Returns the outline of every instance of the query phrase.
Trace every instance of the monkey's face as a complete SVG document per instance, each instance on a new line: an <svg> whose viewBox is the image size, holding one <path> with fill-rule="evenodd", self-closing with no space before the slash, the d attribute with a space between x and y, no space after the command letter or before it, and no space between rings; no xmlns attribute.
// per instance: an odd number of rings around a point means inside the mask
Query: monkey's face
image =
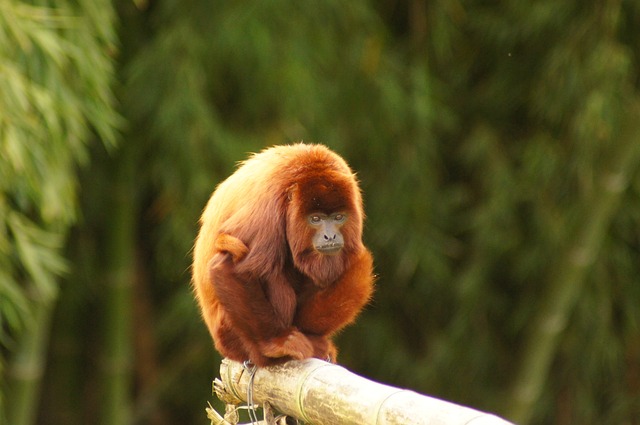
<svg viewBox="0 0 640 425"><path fill-rule="evenodd" d="M346 223L348 218L346 213L342 212L338 212L327 214L320 212L310 214L307 218L307 223L314 231L311 242L313 247L319 254L326 255L338 255L344 246L344 237L341 231L341 227Z"/></svg>
<svg viewBox="0 0 640 425"><path fill-rule="evenodd" d="M308 213L303 213L289 216L287 227L287 238L294 265L300 271L311 278L316 285L323 287L330 284L338 279L345 269L349 244L349 238L350 212L333 212L324 210Z"/></svg>
<svg viewBox="0 0 640 425"><path fill-rule="evenodd" d="M301 180L292 185L287 195L286 236L293 262L296 268L311 278L319 286L326 286L339 278L347 266L352 253L362 248L361 236L362 216L357 189L352 184L353 177L340 174L325 174Z"/></svg>

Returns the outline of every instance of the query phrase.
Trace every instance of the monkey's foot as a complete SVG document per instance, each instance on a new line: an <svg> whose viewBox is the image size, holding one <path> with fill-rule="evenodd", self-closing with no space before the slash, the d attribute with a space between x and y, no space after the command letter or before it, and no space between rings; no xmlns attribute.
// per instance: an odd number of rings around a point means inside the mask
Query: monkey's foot
<svg viewBox="0 0 640 425"><path fill-rule="evenodd" d="M314 353L314 349L311 343L307 337L296 329L292 329L291 331L283 336L273 338L260 344L261 351L264 356L272 358L289 357L299 360L312 357Z"/></svg>

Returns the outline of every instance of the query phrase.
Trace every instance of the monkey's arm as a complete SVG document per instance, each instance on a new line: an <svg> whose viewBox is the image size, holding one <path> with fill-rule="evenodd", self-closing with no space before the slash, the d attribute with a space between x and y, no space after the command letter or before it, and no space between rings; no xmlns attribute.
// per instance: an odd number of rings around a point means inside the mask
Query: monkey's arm
<svg viewBox="0 0 640 425"><path fill-rule="evenodd" d="M313 349L308 339L291 324L270 301L267 293L270 283L246 276L241 276L235 272L235 258L229 253L216 253L210 263L210 277L218 299L233 327L237 328L245 342L256 347L249 347L249 352L256 348L260 355L269 358L289 357L299 359L310 357L313 353ZM290 293L279 291L280 303L295 303L295 294L292 289ZM267 364L267 360L256 355L252 360L260 365ZM288 299L293 296L294 300Z"/></svg>
<svg viewBox="0 0 640 425"><path fill-rule="evenodd" d="M320 291L299 306L294 322L303 333L313 335L328 336L338 331L354 321L356 317L369 300L373 291L373 262L372 257L368 250L363 249L351 266L338 281L327 288Z"/></svg>

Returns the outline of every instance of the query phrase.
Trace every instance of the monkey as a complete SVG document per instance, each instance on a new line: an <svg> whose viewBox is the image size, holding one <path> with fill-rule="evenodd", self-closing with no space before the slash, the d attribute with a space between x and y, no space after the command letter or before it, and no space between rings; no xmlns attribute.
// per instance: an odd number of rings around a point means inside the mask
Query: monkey
<svg viewBox="0 0 640 425"><path fill-rule="evenodd" d="M311 357L336 361L337 349L331 338L346 326L352 323L370 299L374 288L373 257L363 243L362 233L364 217L362 196L356 178L344 159L323 145L298 143L268 148L242 162L234 173L217 186L205 207L200 220L200 229L194 246L193 287L204 320L212 336L216 349L225 357L238 361L248 360L259 366L268 366Z"/></svg>

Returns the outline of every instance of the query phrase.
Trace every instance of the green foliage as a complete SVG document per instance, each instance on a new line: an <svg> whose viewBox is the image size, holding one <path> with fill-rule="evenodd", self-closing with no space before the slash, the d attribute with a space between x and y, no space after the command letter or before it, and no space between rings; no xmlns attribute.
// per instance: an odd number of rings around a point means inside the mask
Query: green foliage
<svg viewBox="0 0 640 425"><path fill-rule="evenodd" d="M109 2L72 2L58 1L55 6L34 5L12 0L0 4L0 134L0 315L0 346L15 352L15 364L8 362L8 374L20 373L19 366L30 369L42 357L41 344L28 342L33 338L46 340L49 316L38 313L52 305L57 293L56 278L69 269L61 253L69 226L77 219L77 164L87 162L86 144L92 136L91 129L107 144L115 144L115 126L119 119L111 106L113 36ZM24 406L34 414L33 406L16 399L9 406ZM12 378L16 387L26 381L14 374ZM14 399L24 393L13 387ZM22 423L22 416L13 416L17 424ZM21 348L32 347L32 352L22 353ZM3 349L1 363L5 365Z"/></svg>
<svg viewBox="0 0 640 425"><path fill-rule="evenodd" d="M76 219L76 163L83 162L88 158L85 145L89 138L89 127L94 128L102 139L111 144L115 141L114 125L118 119L110 105L111 60L104 50L113 49L108 16L108 2L91 2L97 16L93 19L79 17L77 9L63 2L54 8L28 5L17 1L7 1L0 6L0 67L3 77L0 81L0 204L2 222L0 235L8 286L16 288L19 269L23 266L30 282L49 294L55 289L55 277L64 269L59 254L65 229Z"/></svg>

